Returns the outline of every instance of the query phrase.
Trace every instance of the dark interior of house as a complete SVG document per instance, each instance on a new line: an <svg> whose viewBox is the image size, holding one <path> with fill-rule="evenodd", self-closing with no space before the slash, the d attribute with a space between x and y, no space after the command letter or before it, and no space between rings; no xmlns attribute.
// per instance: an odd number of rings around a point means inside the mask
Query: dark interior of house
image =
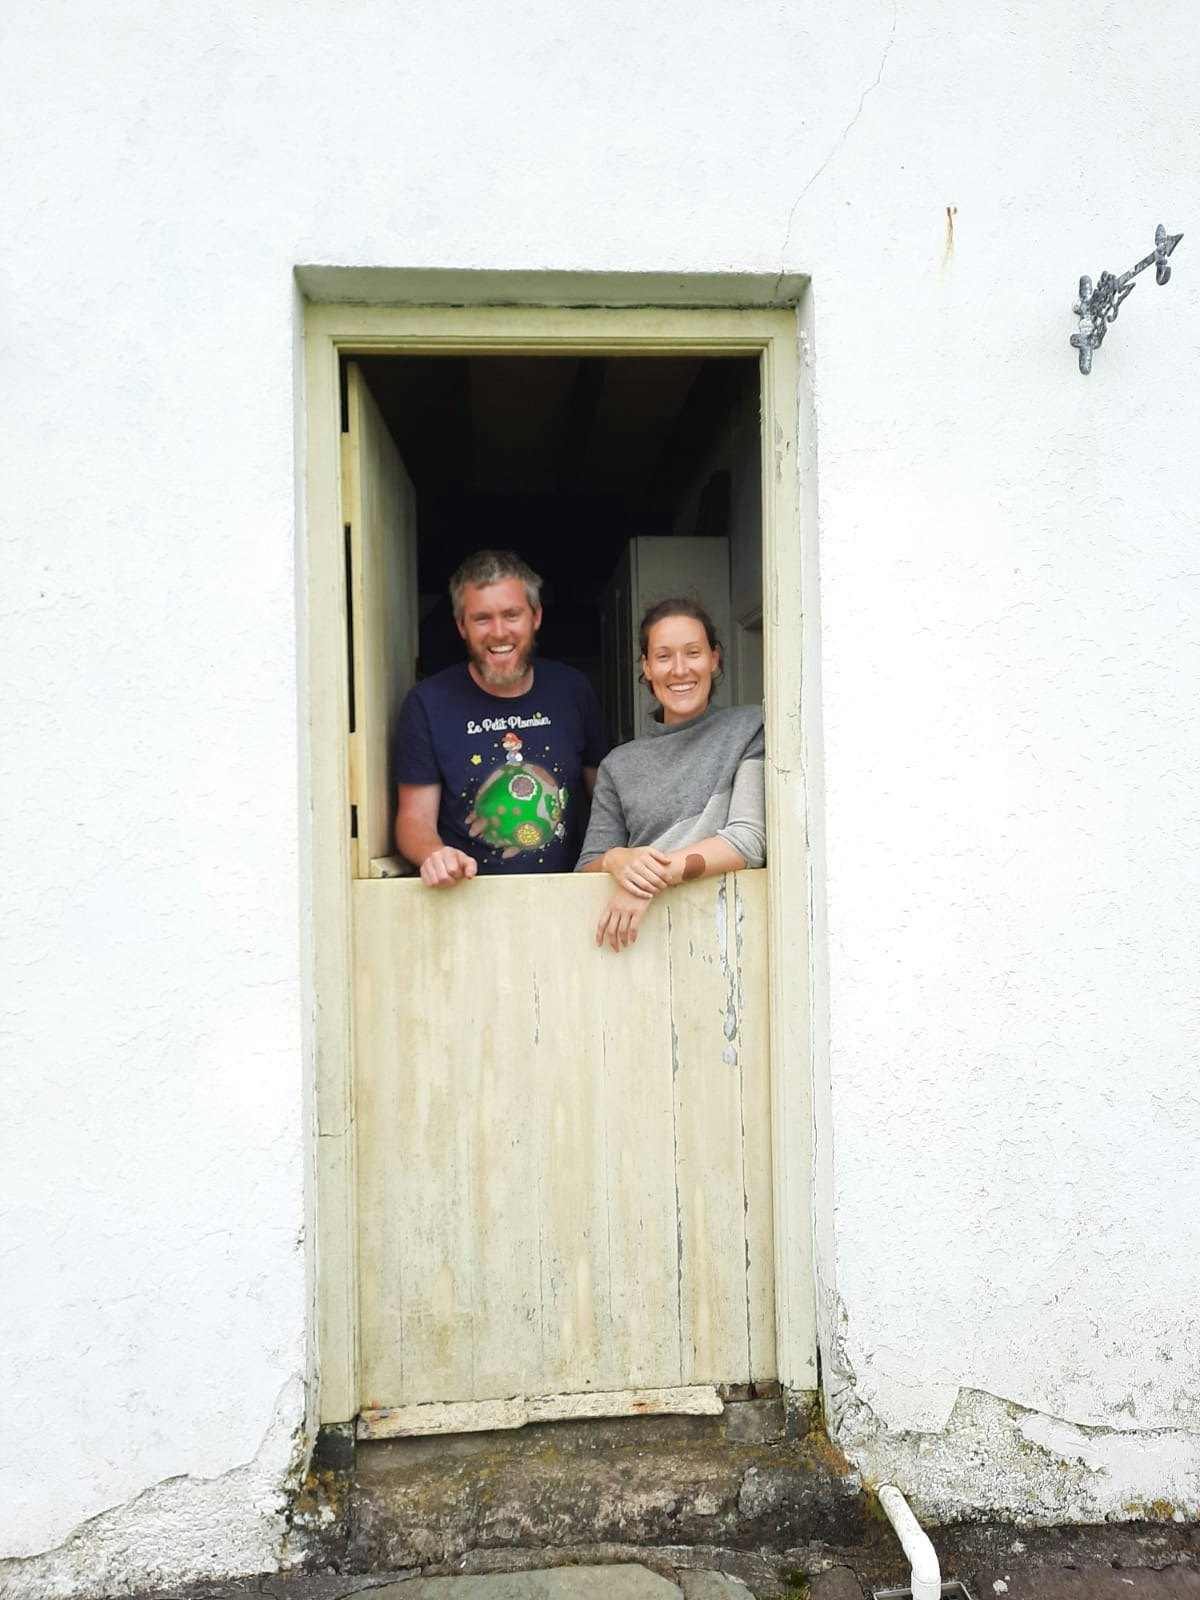
<svg viewBox="0 0 1200 1600"><path fill-rule="evenodd" d="M420 605L419 675L425 676L463 657L447 594L447 580L464 555L484 546L515 548L543 577L545 614L539 649L597 678L601 646L599 598L629 539L644 536L729 536L731 464L722 455L735 408L752 402L757 416L758 364L754 358L471 355L359 358L365 376L393 436L417 492Z"/></svg>

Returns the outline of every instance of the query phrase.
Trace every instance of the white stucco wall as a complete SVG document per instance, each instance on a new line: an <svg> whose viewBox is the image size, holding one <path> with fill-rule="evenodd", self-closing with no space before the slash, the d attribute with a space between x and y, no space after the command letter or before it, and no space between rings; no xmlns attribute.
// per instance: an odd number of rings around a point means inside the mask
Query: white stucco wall
<svg viewBox="0 0 1200 1600"><path fill-rule="evenodd" d="M281 1493L303 1453L307 1343L302 795L298 746L293 268L298 264L812 274L820 461L820 592L808 595L816 944L819 1288L832 1416L867 1475L894 1474L927 1510L1119 1515L1155 1499L1200 1513L1200 1275L1187 1224L1196 1207L1200 570L1194 535L1200 335L1199 33L1186 0L1119 14L1083 0L997 4L971 21L939 0L822 4L526 6L62 3L10 15L0 76L4 171L0 319L5 710L0 740L13 815L0 836L6 1057L0 1343L0 1549L28 1593L269 1567L282 1549ZM1077 275L1133 264L1159 222L1189 230L1167 290L1143 278L1085 382L1066 343Z"/></svg>

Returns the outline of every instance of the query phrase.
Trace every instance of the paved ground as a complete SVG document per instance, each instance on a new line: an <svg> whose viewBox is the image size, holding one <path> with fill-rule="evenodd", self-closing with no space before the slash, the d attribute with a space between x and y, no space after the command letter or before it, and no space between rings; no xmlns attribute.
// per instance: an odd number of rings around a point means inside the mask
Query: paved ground
<svg viewBox="0 0 1200 1600"><path fill-rule="evenodd" d="M479 1576L422 1578L372 1589L371 1600L748 1600L750 1592L737 1580L715 1573L699 1572L681 1575L675 1582L640 1565L614 1565L598 1567L561 1568L528 1573Z"/></svg>
<svg viewBox="0 0 1200 1600"><path fill-rule="evenodd" d="M1162 1570L1147 1569L1071 1572L1051 1569L1017 1576L998 1574L986 1580L979 1600L990 1600L993 1595L1007 1596L1007 1600L1196 1600L1200 1595L1200 1576L1193 1569L1175 1567Z"/></svg>
<svg viewBox="0 0 1200 1600"><path fill-rule="evenodd" d="M433 1577L405 1574L285 1576L272 1575L159 1591L143 1600L240 1600L257 1594L267 1600L754 1600L752 1591L737 1578L713 1571L693 1570L661 1574L637 1562L597 1565L573 1565L519 1572Z"/></svg>
<svg viewBox="0 0 1200 1600"><path fill-rule="evenodd" d="M144 1600L239 1600L256 1595L265 1600L870 1600L877 1587L894 1586L905 1578L893 1571L883 1583L867 1573L872 1561L836 1566L808 1575L796 1568L755 1579L749 1586L731 1575L710 1570L663 1567L659 1557L654 1570L638 1561L461 1575L420 1576L417 1572L364 1574L270 1575L162 1591ZM1190 1552L1165 1548L1157 1552L1167 1565L1124 1567L1083 1555L1078 1565L1028 1563L1025 1546L1019 1540L1012 1562L971 1569L968 1592L971 1600L1172 1600L1200 1600L1200 1572L1190 1561ZM944 1575L953 1578L956 1568L943 1562ZM1078 1557L1082 1552L1071 1546L1064 1553Z"/></svg>
<svg viewBox="0 0 1200 1600"><path fill-rule="evenodd" d="M908 1581L907 1565L891 1531L880 1517L875 1540L841 1548L812 1544L783 1548L684 1545L494 1546L457 1556L453 1563L354 1572L278 1573L176 1587L141 1596L141 1600L417 1600L870 1600L876 1590L899 1587ZM929 1529L946 1578L964 1581L971 1600L1200 1600L1200 1527L1167 1522L1031 1529L999 1524L959 1524Z"/></svg>
<svg viewBox="0 0 1200 1600"><path fill-rule="evenodd" d="M1200 1600L1200 1575L1192 1568L1176 1566L1161 1570L1146 1568L1123 1570L1091 1568L1082 1571L1050 1568L985 1575L970 1592L973 1600L1103 1600ZM813 1579L810 1590L811 1600L864 1600L864 1590L855 1574L849 1568L838 1567Z"/></svg>

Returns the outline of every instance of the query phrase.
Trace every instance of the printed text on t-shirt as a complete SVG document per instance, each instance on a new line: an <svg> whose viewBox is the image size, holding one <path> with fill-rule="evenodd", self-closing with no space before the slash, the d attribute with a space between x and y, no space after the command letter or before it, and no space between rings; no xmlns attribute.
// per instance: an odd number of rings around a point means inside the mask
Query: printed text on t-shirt
<svg viewBox="0 0 1200 1600"><path fill-rule="evenodd" d="M552 725L552 718L537 714L529 719L513 715L506 717L485 718L478 722L472 719L466 720L465 731L469 736L486 731L492 732L509 730L518 728L547 727Z"/></svg>

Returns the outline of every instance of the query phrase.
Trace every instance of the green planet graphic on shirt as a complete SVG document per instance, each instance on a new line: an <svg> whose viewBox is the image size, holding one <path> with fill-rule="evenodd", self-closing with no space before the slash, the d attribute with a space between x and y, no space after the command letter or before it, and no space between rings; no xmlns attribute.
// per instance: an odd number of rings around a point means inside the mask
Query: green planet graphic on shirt
<svg viewBox="0 0 1200 1600"><path fill-rule="evenodd" d="M512 732L504 734L505 765L487 776L480 788L468 819L469 835L501 851L504 860L528 850L536 850L565 835L563 817L568 801L567 792L544 767L523 761L522 740Z"/></svg>

